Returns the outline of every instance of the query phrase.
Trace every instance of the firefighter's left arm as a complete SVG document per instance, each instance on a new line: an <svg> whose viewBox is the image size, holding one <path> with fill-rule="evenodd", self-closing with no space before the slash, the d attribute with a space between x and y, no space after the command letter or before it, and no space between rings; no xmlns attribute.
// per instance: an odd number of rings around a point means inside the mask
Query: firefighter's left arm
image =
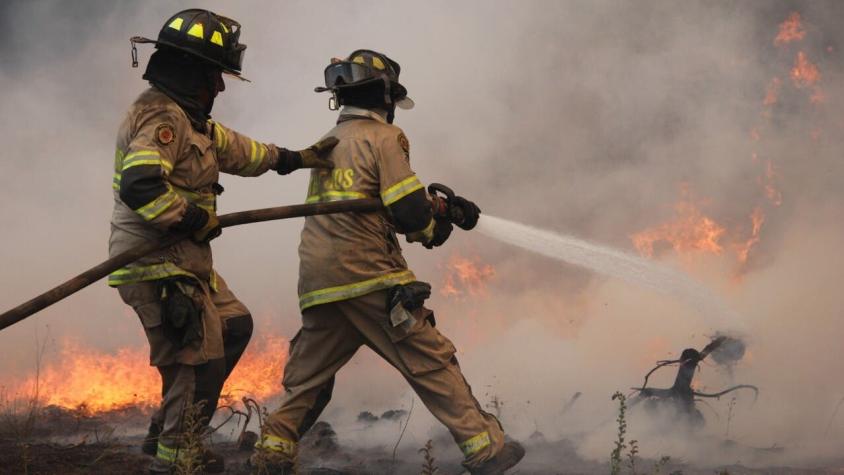
<svg viewBox="0 0 844 475"><path fill-rule="evenodd" d="M274 170L283 175L301 168L333 168L333 164L326 157L338 142L336 138L332 137L325 138L305 150L293 151L270 144L263 144L212 121L213 139L217 154L221 172L243 176L258 176L269 170Z"/></svg>
<svg viewBox="0 0 844 475"><path fill-rule="evenodd" d="M209 124L213 131L213 145L216 149L219 167L221 172L249 177L261 175L269 170L277 167L279 156L278 148L274 145L261 143L235 131L227 128L212 120Z"/></svg>

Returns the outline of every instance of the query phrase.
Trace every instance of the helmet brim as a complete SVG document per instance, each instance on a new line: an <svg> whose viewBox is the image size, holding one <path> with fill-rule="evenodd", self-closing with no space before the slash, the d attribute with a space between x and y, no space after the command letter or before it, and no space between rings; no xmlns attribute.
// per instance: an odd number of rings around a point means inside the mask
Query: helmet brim
<svg viewBox="0 0 844 475"><path fill-rule="evenodd" d="M407 110L413 109L415 107L415 103L410 97L406 96L395 102L396 106L402 109Z"/></svg>
<svg viewBox="0 0 844 475"><path fill-rule="evenodd" d="M130 38L131 43L153 44L157 47L162 45L184 52L207 62L222 69L223 73L246 82L252 82L243 76L240 71L231 68L220 62L199 54L195 52L167 41L160 41L138 36Z"/></svg>

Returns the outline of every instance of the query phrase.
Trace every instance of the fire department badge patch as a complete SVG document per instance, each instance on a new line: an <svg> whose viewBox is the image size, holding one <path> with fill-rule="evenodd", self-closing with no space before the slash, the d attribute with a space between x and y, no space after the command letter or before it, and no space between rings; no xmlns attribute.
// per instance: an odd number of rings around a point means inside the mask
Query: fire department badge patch
<svg viewBox="0 0 844 475"><path fill-rule="evenodd" d="M409 142L405 135L401 132L398 137L398 142L405 155L406 158L409 158Z"/></svg>
<svg viewBox="0 0 844 475"><path fill-rule="evenodd" d="M162 145L167 145L174 140L174 132L173 127L168 124L160 124L155 131L155 136L157 141Z"/></svg>

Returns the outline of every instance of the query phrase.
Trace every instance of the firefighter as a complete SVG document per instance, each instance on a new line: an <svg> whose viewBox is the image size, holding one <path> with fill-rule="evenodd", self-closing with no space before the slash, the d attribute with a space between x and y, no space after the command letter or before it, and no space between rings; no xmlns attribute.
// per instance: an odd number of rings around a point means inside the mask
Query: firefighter
<svg viewBox="0 0 844 475"><path fill-rule="evenodd" d="M239 78L245 45L239 42L240 26L237 22L204 9L188 9L168 18L156 40L132 37L133 66L137 66L135 42L156 44L143 77L152 85L135 100L119 128L114 163L114 206L109 247L111 257L149 240L158 240L178 232L191 237L110 274L108 284L117 288L123 301L136 311L149 341L151 364L159 370L162 380L162 399L142 448L143 452L155 457L149 469L153 473L167 473L186 456L198 459L208 472L220 472L225 468L223 458L207 450L187 450L188 440L200 440L217 406L221 388L249 342L254 325L248 309L235 296L223 278L213 269L210 241L222 233L216 214L216 198L223 190L218 181L220 172L251 177L273 170L283 175L300 168L332 167L324 158L337 141L327 138L306 150L292 151L256 141L227 128L209 117L216 95L225 89L222 73Z"/></svg>
<svg viewBox="0 0 844 475"><path fill-rule="evenodd" d="M269 473L292 473L298 439L312 426L331 398L336 372L345 365L362 345L367 345L401 373L434 416L446 426L465 456L464 465L472 474L498 474L515 465L525 455L521 444L506 439L499 421L480 407L459 367L452 342L435 328L434 312L422 306L432 287L417 280L403 257L396 234L404 234L408 242L418 242L430 249L446 242L455 224L469 230L478 222L480 210L474 203L456 195L445 200L435 194L429 195L409 165L409 142L401 129L393 124L396 106L407 109L414 105L399 79L400 65L386 56L371 50L357 50L344 60L334 58L325 71L326 86L316 90L332 92L329 106L335 110L341 107L336 126L327 135L340 139L330 156L334 170L312 170L307 202L321 202L379 196L386 208L383 212L333 214L306 218L300 244L299 303L302 314L302 328L292 340L283 380L285 390L280 407L268 417L250 463L260 472L269 467Z"/></svg>

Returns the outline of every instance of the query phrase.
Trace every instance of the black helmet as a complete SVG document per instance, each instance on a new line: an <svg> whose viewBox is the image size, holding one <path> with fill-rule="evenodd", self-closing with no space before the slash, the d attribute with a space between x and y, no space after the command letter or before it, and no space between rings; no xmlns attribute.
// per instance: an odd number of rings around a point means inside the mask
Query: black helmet
<svg viewBox="0 0 844 475"><path fill-rule="evenodd" d="M133 66L137 66L137 61L134 43L154 43L157 48L163 45L186 52L221 68L226 72L240 77L241 68L246 45L238 42L241 27L238 22L207 10L199 9L189 9L180 12L168 19L159 34L157 41L137 36L130 39L133 49Z"/></svg>
<svg viewBox="0 0 844 475"><path fill-rule="evenodd" d="M335 59L324 69L325 87L314 88L316 92L330 91L336 95L345 90L362 89L383 84L383 101L386 106L396 105L403 109L411 109L414 105L413 100L408 97L406 88L399 83L400 65L385 55L371 50L360 49L352 52L346 60Z"/></svg>

